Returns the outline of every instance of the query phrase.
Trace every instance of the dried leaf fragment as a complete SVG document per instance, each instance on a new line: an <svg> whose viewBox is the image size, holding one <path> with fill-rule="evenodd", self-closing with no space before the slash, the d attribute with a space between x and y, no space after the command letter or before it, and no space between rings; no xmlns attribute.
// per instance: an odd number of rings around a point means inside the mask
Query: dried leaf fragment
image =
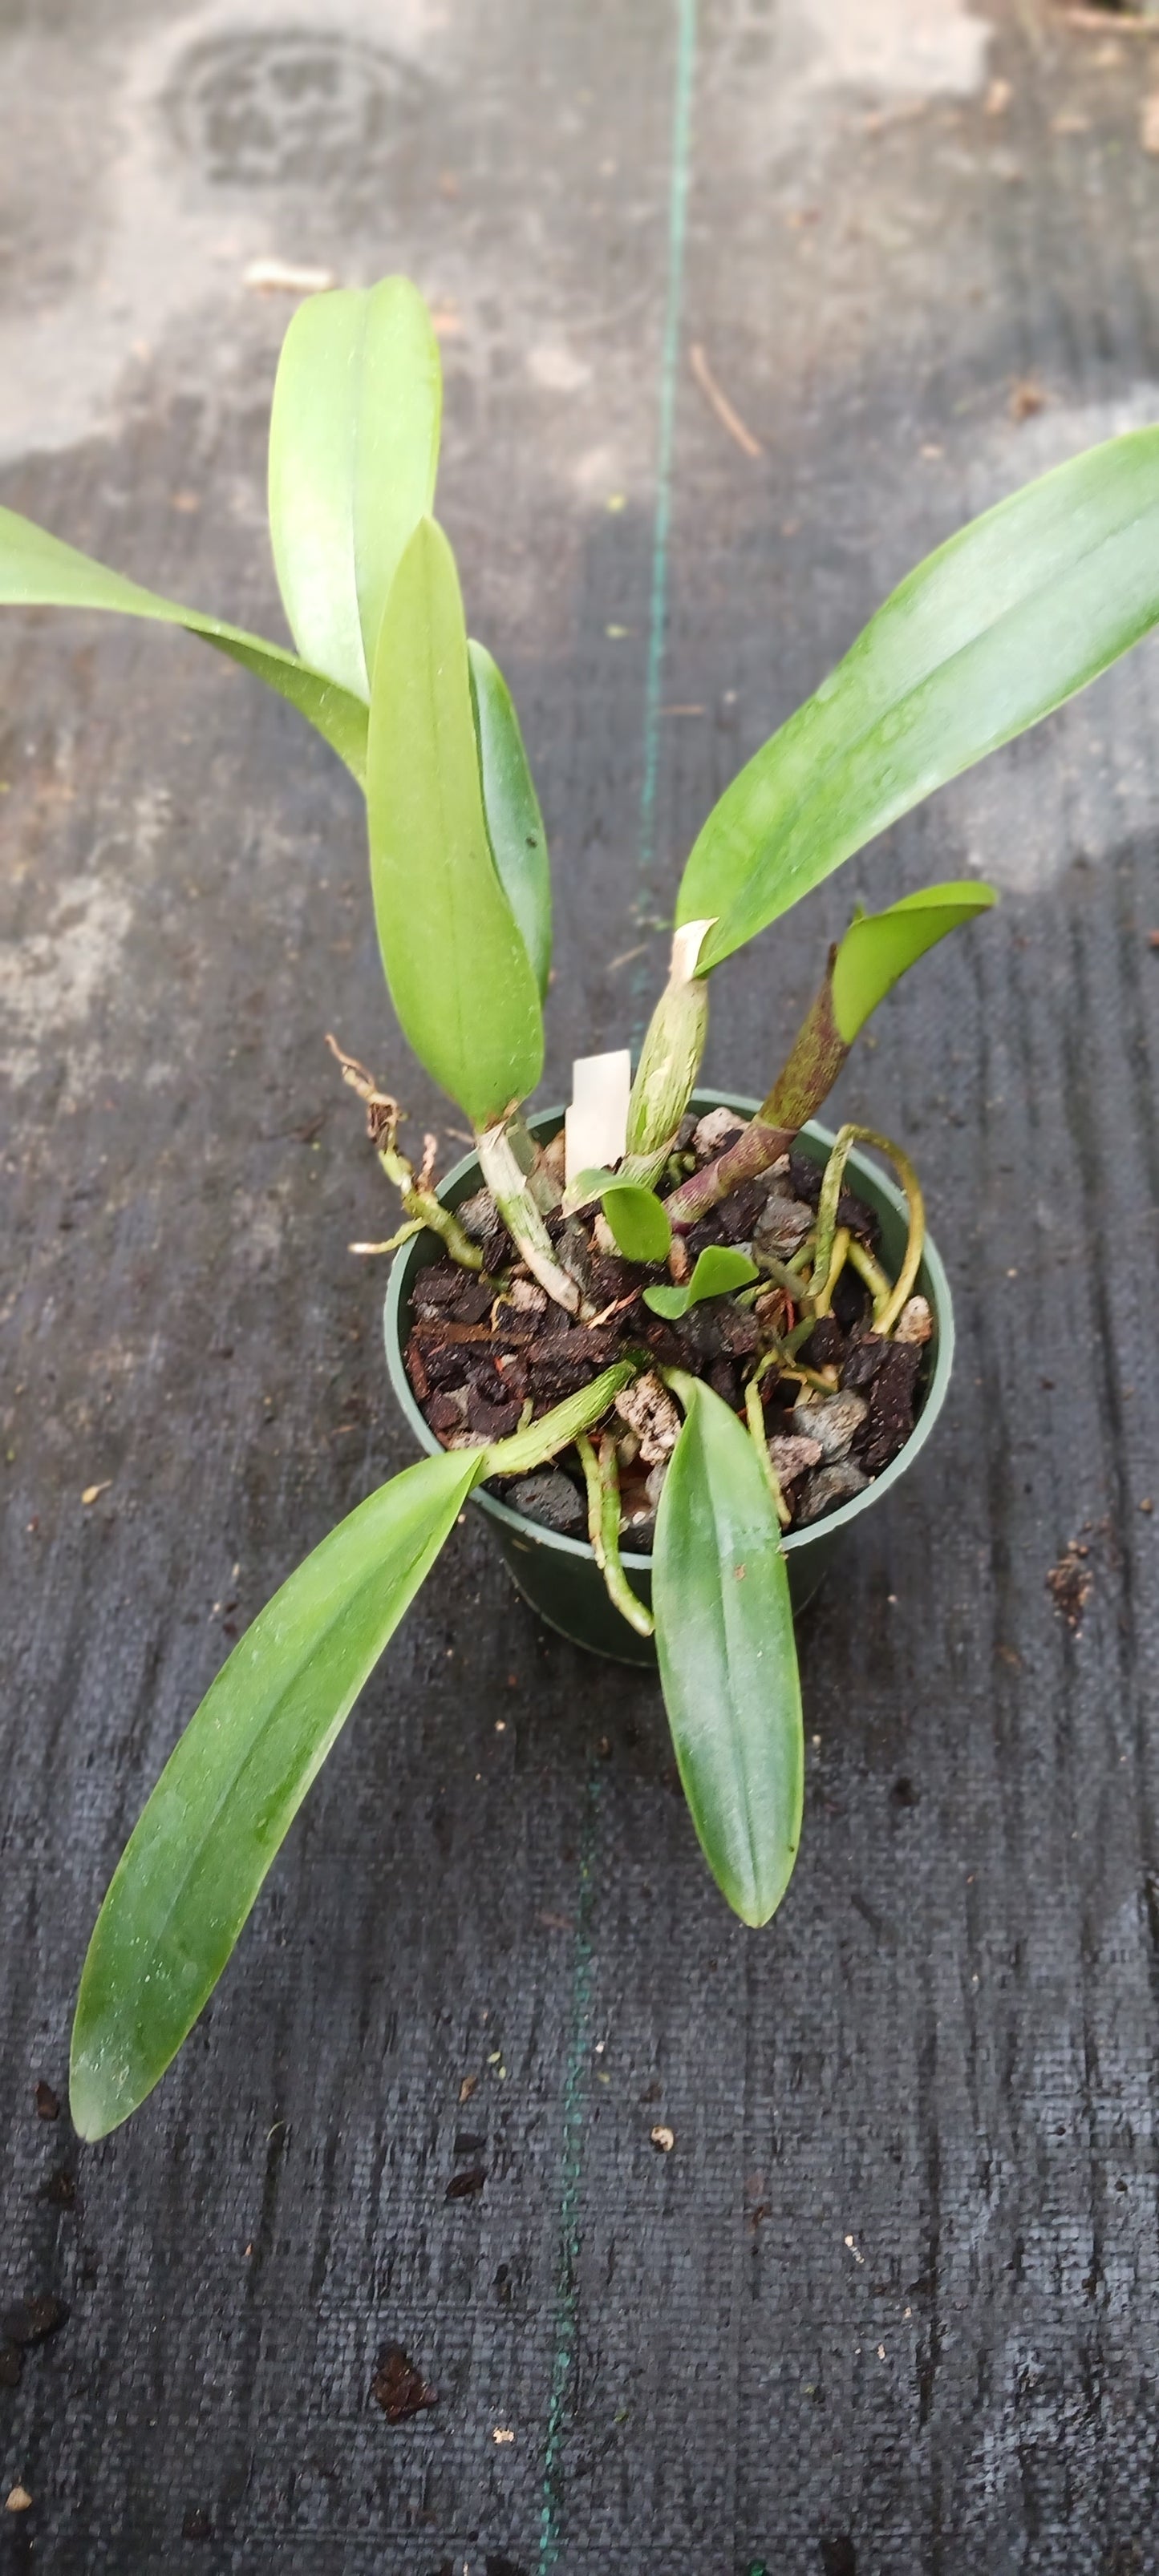
<svg viewBox="0 0 1159 2576"><path fill-rule="evenodd" d="M667 2124L655 2124L650 2131L650 2142L658 2152L667 2155L673 2151L675 2144L674 2131Z"/></svg>
<svg viewBox="0 0 1159 2576"><path fill-rule="evenodd" d="M33 2499L28 2490L18 2483L8 2492L5 2502L5 2510L15 2513L22 2513L30 2509Z"/></svg>
<svg viewBox="0 0 1159 2576"><path fill-rule="evenodd" d="M402 2422L439 2403L437 2391L426 2383L421 2373L398 2344L388 2344L380 2353L370 2393L390 2422Z"/></svg>
<svg viewBox="0 0 1159 2576"><path fill-rule="evenodd" d="M487 2179L487 2169L480 2164L455 2174L445 2188L444 2199L449 2202L475 2196L482 2192Z"/></svg>
<svg viewBox="0 0 1159 2576"><path fill-rule="evenodd" d="M751 460L759 459L763 452L762 447L720 387L711 369L702 344L693 343L690 350L690 361L692 372L721 424L746 456Z"/></svg>

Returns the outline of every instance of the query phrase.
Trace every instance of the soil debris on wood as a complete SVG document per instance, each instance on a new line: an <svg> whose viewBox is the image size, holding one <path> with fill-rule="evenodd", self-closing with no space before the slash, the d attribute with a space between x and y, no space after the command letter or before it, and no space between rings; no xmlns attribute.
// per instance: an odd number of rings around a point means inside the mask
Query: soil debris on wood
<svg viewBox="0 0 1159 2576"><path fill-rule="evenodd" d="M1089 1547L1084 1541L1072 1540L1066 1545L1056 1563L1050 1568L1045 1579L1057 1609L1073 1633L1079 1630L1093 1580L1089 1560Z"/></svg>
<svg viewBox="0 0 1159 2576"><path fill-rule="evenodd" d="M631 1555L650 1555L664 1474L680 1431L681 1414L660 1373L677 1367L703 1380L743 1420L750 1381L759 1384L766 1439L792 1527L810 1525L861 1493L895 1458L912 1432L930 1374L934 1323L926 1297L910 1296L890 1336L875 1331L872 1280L881 1234L875 1212L848 1187L839 1194L835 1223L859 1249L837 1272L828 1312L814 1316L807 1286L824 1168L797 1143L767 1171L743 1182L683 1235L672 1269L687 1276L702 1251L725 1244L748 1253L759 1275L745 1290L703 1299L672 1321L645 1304L645 1290L666 1281L668 1272L603 1250L607 1227L596 1209L546 1220L558 1259L582 1288L589 1322L564 1312L525 1271L485 1189L457 1209L460 1224L486 1247L484 1275L465 1270L442 1250L414 1279L405 1362L412 1389L437 1440L451 1450L501 1441L578 1392L615 1361L632 1358L639 1373L618 1395L603 1425L615 1438L623 1546ZM586 1536L589 1502L579 1454L572 1448L552 1462L509 1480L492 1478L489 1489L524 1518L570 1539ZM736 1113L721 1107L686 1122L657 1194L722 1153L744 1130Z"/></svg>
<svg viewBox="0 0 1159 2576"><path fill-rule="evenodd" d="M438 2403L438 2392L426 2382L401 2345L392 2342L380 2351L370 2393L389 2421L395 2423L405 2421Z"/></svg>
<svg viewBox="0 0 1159 2576"><path fill-rule="evenodd" d="M34 2100L37 2116L43 2120L54 2121L58 2118L60 2107L59 2097L51 2086L43 2079L39 2079L34 2090Z"/></svg>

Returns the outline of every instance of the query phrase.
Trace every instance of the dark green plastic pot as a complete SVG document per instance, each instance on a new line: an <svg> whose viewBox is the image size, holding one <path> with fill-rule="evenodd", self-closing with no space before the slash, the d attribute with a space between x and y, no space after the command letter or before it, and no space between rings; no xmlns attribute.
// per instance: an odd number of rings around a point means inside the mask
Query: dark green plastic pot
<svg viewBox="0 0 1159 2576"><path fill-rule="evenodd" d="M471 1498L490 1522L511 1575L526 1600L552 1627L583 1648L632 1665L656 1665L654 1643L635 1634L611 1604L589 1545L528 1520L481 1487ZM954 1332L948 1280L935 1246L927 1236L917 1287L930 1303L934 1324L924 1402L914 1430L901 1452L865 1491L817 1523L788 1534L784 1542L794 1608L798 1611L811 1599L852 1523L882 1500L911 1465L933 1429L945 1397L952 1366ZM411 1328L411 1294L417 1273L440 1255L443 1246L432 1232L412 1237L394 1259L384 1312L386 1354L392 1385L405 1416L425 1451L436 1452L440 1445L422 1413L405 1372L403 1353ZM855 1149L849 1155L846 1180L880 1217L884 1266L898 1272L908 1236L905 1198L881 1170ZM481 1186L478 1160L472 1153L455 1166L441 1186L439 1197L454 1208ZM624 1552L622 1562L636 1593L651 1606L651 1557ZM750 1116L759 1104L735 1095L697 1091L691 1104L700 1114L720 1104ZM811 1121L800 1133L799 1145L820 1164L828 1158L833 1133ZM562 1109L535 1114L528 1122L535 1134L548 1140L562 1124Z"/></svg>

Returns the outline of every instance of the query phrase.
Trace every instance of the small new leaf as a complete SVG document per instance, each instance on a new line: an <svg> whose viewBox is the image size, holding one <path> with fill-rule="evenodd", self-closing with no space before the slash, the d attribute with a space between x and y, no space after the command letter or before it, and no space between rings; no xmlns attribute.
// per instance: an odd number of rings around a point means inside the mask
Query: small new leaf
<svg viewBox="0 0 1159 2576"><path fill-rule="evenodd" d="M689 1280L681 1285L647 1287L643 1293L645 1303L657 1314L669 1320L677 1320L694 1305L706 1299L734 1291L755 1281L761 1275L750 1257L739 1250L723 1246L708 1246L700 1253Z"/></svg>
<svg viewBox="0 0 1159 2576"><path fill-rule="evenodd" d="M840 943L833 963L831 990L833 1019L840 1039L849 1046L871 1014L904 972L955 928L976 918L998 900L995 888L977 881L943 883L904 897L877 915L857 915Z"/></svg>
<svg viewBox="0 0 1159 2576"><path fill-rule="evenodd" d="M79 2134L95 2140L127 2118L162 2076L216 1984L287 1830L362 1687L442 1546L483 1466L484 1451L457 1451L422 1460L367 1499L299 1567L240 1639L172 1753L112 1878L85 1960L73 2031L69 2096Z"/></svg>
<svg viewBox="0 0 1159 2576"><path fill-rule="evenodd" d="M772 1495L750 1438L728 1406L701 1382L674 1371L669 1379L687 1412L661 1493L653 1558L653 1598L661 1682L683 1787L706 1860L729 1905L750 1926L765 1924L782 1899L793 1868L801 1832L804 1756L800 1689L787 1573Z"/></svg>
<svg viewBox="0 0 1159 2576"><path fill-rule="evenodd" d="M614 1182L602 1190L603 1211L619 1249L627 1259L644 1264L657 1264L666 1260L671 1246L671 1227L662 1201L651 1191L637 1184Z"/></svg>
<svg viewBox="0 0 1159 2576"><path fill-rule="evenodd" d="M565 1214L573 1214L590 1205L598 1198L602 1199L605 1189L618 1186L616 1173L601 1166L592 1166L578 1172L567 1184L562 1203Z"/></svg>

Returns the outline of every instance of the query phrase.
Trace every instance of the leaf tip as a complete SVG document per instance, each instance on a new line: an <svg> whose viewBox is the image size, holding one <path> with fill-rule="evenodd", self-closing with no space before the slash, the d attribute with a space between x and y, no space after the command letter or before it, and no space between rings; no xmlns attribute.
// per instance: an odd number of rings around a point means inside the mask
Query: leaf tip
<svg viewBox="0 0 1159 2576"><path fill-rule="evenodd" d="M69 2079L69 2108L73 2126L78 2136L86 2143L95 2144L117 2127L126 2115L125 2111L110 2099L100 2079L99 2071L85 2057L74 2052Z"/></svg>
<svg viewBox="0 0 1159 2576"><path fill-rule="evenodd" d="M797 1854L795 1845L788 1853L788 1866L783 1880L771 1897L763 1890L747 1892L743 1898L730 1894L728 1899L731 1909L750 1930L763 1930L775 1916L784 1898Z"/></svg>

